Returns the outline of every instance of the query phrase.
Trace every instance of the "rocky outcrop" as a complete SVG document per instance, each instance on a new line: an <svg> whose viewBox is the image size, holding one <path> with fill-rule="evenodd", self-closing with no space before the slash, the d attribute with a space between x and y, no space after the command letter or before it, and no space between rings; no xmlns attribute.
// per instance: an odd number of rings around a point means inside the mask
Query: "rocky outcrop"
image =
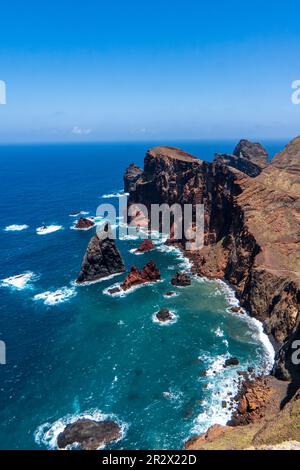
<svg viewBox="0 0 300 470"><path fill-rule="evenodd" d="M274 372L277 377L300 381L300 366L291 362L292 339L300 339L300 213L300 137L294 140L268 164L266 151L258 144L254 144L244 140L238 144L233 153L235 163L217 159L210 163L198 159L176 148L164 147L156 147L147 152L144 164L144 171L136 182L134 190L130 191L129 204L142 203L148 206L161 203L198 204L204 204L204 247L199 251L186 253L193 263L193 271L197 274L211 278L224 278L234 287L242 305L252 315L263 322L265 331L273 336L282 347L277 356ZM257 170L254 175L244 167L247 165L256 165ZM180 241L185 247L185 238Z"/></svg>
<svg viewBox="0 0 300 470"><path fill-rule="evenodd" d="M63 449L73 444L77 444L84 450L95 450L121 438L122 432L120 426L112 420L107 420L99 422L88 419L80 419L75 422L67 425L63 432L58 435L57 442L58 448Z"/></svg>
<svg viewBox="0 0 300 470"><path fill-rule="evenodd" d="M124 281L119 287L124 291L141 284L150 283L160 280L160 272L153 261L149 261L140 271L136 266L132 266L130 271Z"/></svg>
<svg viewBox="0 0 300 470"><path fill-rule="evenodd" d="M140 245L136 250L135 252L138 253L144 253L150 251L154 249L154 245L151 239L146 239L142 241Z"/></svg>
<svg viewBox="0 0 300 470"><path fill-rule="evenodd" d="M107 223L102 231L98 231L96 235L93 236L89 243L82 263L81 270L76 282L80 284L87 282L94 282L110 275L121 273L125 271L123 260L114 240L111 238L111 234L109 224Z"/></svg>
<svg viewBox="0 0 300 470"><path fill-rule="evenodd" d="M215 154L215 162L232 167L237 169L242 172L251 177L255 177L259 175L263 169L267 167L268 161L268 155L265 149L261 145L257 143L253 143L247 140L241 140L234 149L233 154Z"/></svg>
<svg viewBox="0 0 300 470"><path fill-rule="evenodd" d="M226 426L221 426L217 425L210 427L206 433L192 438L185 445L186 449L191 450L233 450L262 449L271 446L276 446L279 448L282 443L286 443L293 440L300 441L300 432L297 430L300 423L300 398L299 393L295 395L293 399L283 407L283 401L287 393L287 384L270 376L258 378L254 381L248 381L244 382L242 390L235 399L238 401L238 406L231 420ZM283 446L288 448L288 444Z"/></svg>
<svg viewBox="0 0 300 470"><path fill-rule="evenodd" d="M86 229L88 229L94 226L96 224L91 220L87 218L81 217L80 217L76 223L75 226L75 228L83 230Z"/></svg>
<svg viewBox="0 0 300 470"><path fill-rule="evenodd" d="M166 308L161 308L156 314L156 318L161 322L163 323L172 321L173 317L172 313Z"/></svg>
<svg viewBox="0 0 300 470"><path fill-rule="evenodd" d="M191 278L187 273L183 272L178 272L172 277L171 283L175 286L179 286L183 287L191 285Z"/></svg>
<svg viewBox="0 0 300 470"><path fill-rule="evenodd" d="M143 170L133 163L131 163L126 170L124 176L124 188L125 192L133 191L135 188L135 184L143 172Z"/></svg>
<svg viewBox="0 0 300 470"><path fill-rule="evenodd" d="M249 141L243 138L237 145L233 151L233 155L238 156L236 157L244 158L254 163L263 169L266 167L268 159L268 153L260 143L254 143Z"/></svg>
<svg viewBox="0 0 300 470"><path fill-rule="evenodd" d="M237 366L239 363L239 359L235 357L231 357L233 358L226 359L224 365L225 369L227 367L233 366Z"/></svg>

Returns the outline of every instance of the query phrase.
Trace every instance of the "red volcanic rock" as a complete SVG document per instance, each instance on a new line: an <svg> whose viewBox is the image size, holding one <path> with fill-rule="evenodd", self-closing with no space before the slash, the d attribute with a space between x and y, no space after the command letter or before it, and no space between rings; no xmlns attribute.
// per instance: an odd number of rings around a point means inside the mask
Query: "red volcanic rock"
<svg viewBox="0 0 300 470"><path fill-rule="evenodd" d="M136 252L139 253L143 253L151 250L155 248L154 247L152 240L148 239L146 239L142 241L140 245L137 249Z"/></svg>
<svg viewBox="0 0 300 470"><path fill-rule="evenodd" d="M136 266L132 266L130 271L123 283L120 285L121 289L125 291L134 286L146 283L159 281L160 277L160 272L153 261L149 261L144 267L143 269L139 270Z"/></svg>
<svg viewBox="0 0 300 470"><path fill-rule="evenodd" d="M80 217L77 222L75 226L76 228L81 229L86 229L94 226L95 225L94 222L89 219L81 217Z"/></svg>

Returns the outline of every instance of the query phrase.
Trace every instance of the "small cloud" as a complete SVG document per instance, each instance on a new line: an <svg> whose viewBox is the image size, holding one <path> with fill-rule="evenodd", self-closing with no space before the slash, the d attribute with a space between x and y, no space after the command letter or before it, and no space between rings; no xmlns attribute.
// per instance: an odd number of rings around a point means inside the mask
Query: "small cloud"
<svg viewBox="0 0 300 470"><path fill-rule="evenodd" d="M73 133L71 134L80 135L89 135L91 133L91 129L87 128L81 128L77 126L74 126L71 132Z"/></svg>

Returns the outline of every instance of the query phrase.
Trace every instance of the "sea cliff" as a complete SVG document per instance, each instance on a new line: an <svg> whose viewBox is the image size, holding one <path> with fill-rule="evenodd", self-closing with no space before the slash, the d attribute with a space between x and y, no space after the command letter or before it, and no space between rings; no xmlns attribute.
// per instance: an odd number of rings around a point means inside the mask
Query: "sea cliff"
<svg viewBox="0 0 300 470"><path fill-rule="evenodd" d="M267 152L261 145L244 140L239 142L231 155L216 155L212 162L203 161L179 149L171 147L154 147L146 153L143 170L134 166L134 171L127 170L124 177L125 186L129 191L129 204L142 203L148 207L152 204L204 204L204 247L200 250L186 253L193 263L193 269L196 275L224 279L232 285L242 306L254 317L262 322L266 333L272 336L277 344L277 352L273 372L276 378L290 383L285 401L295 400L300 382L300 365L292 362L293 341L300 340L300 160L300 136L292 141L269 162Z"/></svg>

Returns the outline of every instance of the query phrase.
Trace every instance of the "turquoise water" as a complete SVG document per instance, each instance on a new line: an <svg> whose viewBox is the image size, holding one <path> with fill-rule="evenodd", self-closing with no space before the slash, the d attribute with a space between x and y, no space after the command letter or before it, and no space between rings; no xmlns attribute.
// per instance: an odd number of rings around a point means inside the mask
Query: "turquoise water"
<svg viewBox="0 0 300 470"><path fill-rule="evenodd" d="M0 277L1 281L0 339L6 342L8 364L0 366L0 448L5 449L38 449L54 447L57 434L67 422L79 416L112 416L123 425L124 437L110 448L119 449L179 449L191 434L203 431L214 422L224 423L231 413L221 405L237 389L238 371L253 365L258 372L269 366L271 352L259 325L245 316L229 313L228 306L233 301L231 292L222 283L194 280L191 287L174 289L169 282L174 272L188 266L180 254L157 243L155 251L139 256L129 252L139 244L138 240L117 241L128 270L133 263L141 268L150 258L156 262L162 272L162 281L152 286L144 286L121 298L108 296L103 291L124 276L87 286L74 287L73 282L78 273L83 255L94 229L86 232L71 230L74 219L68 215L73 211L84 210L95 216L97 206L103 201L117 203L117 198L103 199L103 195L121 190L123 169L133 160L141 165L145 151L152 144L113 144L0 147L0 163L4 175L1 187L1 225L0 236L1 256ZM207 159L215 151L230 151L235 143L229 142L205 143L180 143L183 148ZM161 325L153 321L153 314L164 305L174 311L177 321L168 325ZM2 280L27 272L32 276L27 284L17 287ZM61 230L41 236L35 230L43 224L61 226ZM237 356L241 362L237 368L223 369L223 362L229 356ZM6 231L5 227L16 224L29 226L21 231ZM52 293L62 289L61 303L53 304ZM176 289L177 297L165 298L164 292ZM274 152L282 147L281 143L273 143L268 146Z"/></svg>

